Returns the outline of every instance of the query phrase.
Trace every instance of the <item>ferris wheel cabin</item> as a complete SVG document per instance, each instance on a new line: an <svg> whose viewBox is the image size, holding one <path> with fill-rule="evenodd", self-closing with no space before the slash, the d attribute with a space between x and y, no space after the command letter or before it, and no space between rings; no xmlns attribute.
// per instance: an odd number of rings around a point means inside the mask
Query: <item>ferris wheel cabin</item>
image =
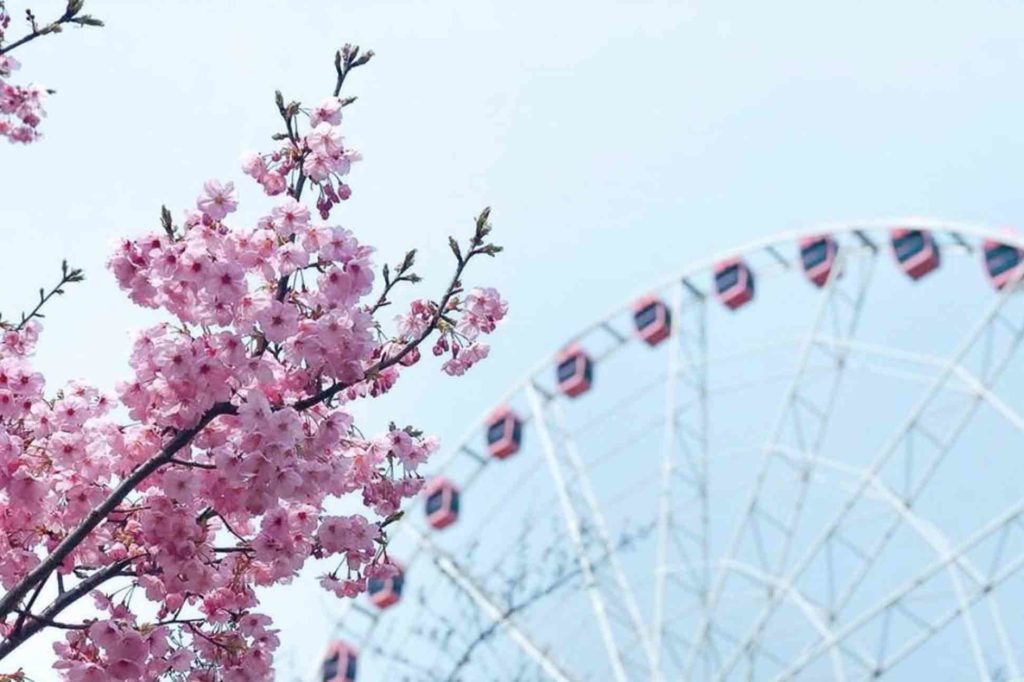
<svg viewBox="0 0 1024 682"><path fill-rule="evenodd" d="M574 344L561 352L556 359L556 376L559 389L566 395L574 398L590 389L593 379L593 362L583 349Z"/></svg>
<svg viewBox="0 0 1024 682"><path fill-rule="evenodd" d="M459 490L455 485L446 479L439 477L430 481L423 490L426 499L425 508L427 520L431 527L439 530L447 527L457 520L459 512Z"/></svg>
<svg viewBox="0 0 1024 682"><path fill-rule="evenodd" d="M498 459L505 459L517 453L520 449L522 437L522 422L511 409L503 407L491 415L487 423L486 438L489 451L492 456Z"/></svg>
<svg viewBox="0 0 1024 682"><path fill-rule="evenodd" d="M891 241L893 253L900 268L910 277L914 280L918 280L937 268L940 264L940 252L933 235L923 230L897 228L891 231Z"/></svg>
<svg viewBox="0 0 1024 682"><path fill-rule="evenodd" d="M747 264L740 259L732 259L722 262L714 267L714 282L716 294L720 301L729 308L733 310L737 309L748 302L754 297L755 289L755 283L753 273Z"/></svg>
<svg viewBox="0 0 1024 682"><path fill-rule="evenodd" d="M350 645L341 641L335 641L329 646L321 667L321 682L355 682L357 671L357 661L358 657L355 649Z"/></svg>
<svg viewBox="0 0 1024 682"><path fill-rule="evenodd" d="M983 263L987 274L993 286L997 289L1002 289L1006 284L1020 276L1021 266L1024 261L1024 253L1018 248L990 239L985 239L983 246Z"/></svg>
<svg viewBox="0 0 1024 682"><path fill-rule="evenodd" d="M836 263L838 252L838 244L831 235L820 235L805 238L800 241L800 258L803 269L807 277L814 285L821 287L827 282Z"/></svg>
<svg viewBox="0 0 1024 682"><path fill-rule="evenodd" d="M398 568L398 572L394 575L384 578L372 578L368 581L367 590L371 603L381 609L385 609L395 604L400 600L404 584L404 574L401 568Z"/></svg>
<svg viewBox="0 0 1024 682"><path fill-rule="evenodd" d="M655 346L671 335L671 314L667 304L654 297L646 297L637 301L634 305L634 321L639 335L649 346Z"/></svg>

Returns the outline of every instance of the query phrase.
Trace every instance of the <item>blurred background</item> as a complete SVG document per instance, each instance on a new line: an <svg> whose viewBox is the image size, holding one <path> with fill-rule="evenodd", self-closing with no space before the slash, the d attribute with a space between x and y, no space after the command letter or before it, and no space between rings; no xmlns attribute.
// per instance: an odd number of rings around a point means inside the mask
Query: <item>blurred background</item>
<svg viewBox="0 0 1024 682"><path fill-rule="evenodd" d="M1023 143L1024 6L1002 0L837 3L637 0L620 2L364 1L180 0L170 3L88 0L86 10L108 25L38 40L15 55L24 64L18 78L55 88L39 145L5 148L0 206L0 308L8 315L33 304L36 289L54 280L63 257L89 276L49 311L37 361L53 385L78 377L108 389L125 376L132 332L154 319L124 298L103 265L118 237L156 230L161 203L176 213L192 205L205 179L234 180L239 189L239 220L255 220L270 205L238 169L241 152L266 148L277 124L272 92L313 104L333 86L332 54L343 42L358 44L378 54L345 85L360 101L345 110L346 141L366 156L350 175L353 197L336 215L339 222L379 249L378 262L396 262L408 248L419 248L420 296L434 295L450 272L447 235L467 235L478 209L492 205L495 241L507 248L498 260L475 267L467 282L498 287L511 304L510 316L494 340L491 359L461 379L448 378L426 365L406 374L399 390L360 414L366 430L409 422L454 441L521 376L579 329L638 291L694 261L760 236L832 220L915 214L1001 226L1021 224L1020 159ZM336 614L312 578L271 591L266 603L282 631L281 660L298 669L320 655ZM47 643L24 648L16 662L38 680L52 679ZM63 1L39 0L30 5L41 19L60 13ZM26 3L9 2L18 17Z"/></svg>

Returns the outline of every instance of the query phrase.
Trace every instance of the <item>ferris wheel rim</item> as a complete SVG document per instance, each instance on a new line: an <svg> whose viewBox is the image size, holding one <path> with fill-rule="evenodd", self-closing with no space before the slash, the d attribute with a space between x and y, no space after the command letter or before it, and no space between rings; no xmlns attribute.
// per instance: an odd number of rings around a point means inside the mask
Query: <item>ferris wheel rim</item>
<svg viewBox="0 0 1024 682"><path fill-rule="evenodd" d="M524 390L548 369L559 351L581 340L588 333L615 319L628 310L634 302L679 282L712 270L717 263L767 249L782 244L791 244L807 238L826 235L855 234L859 232L881 233L900 228L906 228L948 233L972 238L978 241L992 239L1024 251L1024 236L1005 228L995 228L978 223L946 220L938 218L915 216L832 221L776 232L766 237L750 240L732 248L719 251L710 257L700 259L671 276L664 277L641 289L592 323L584 326L532 365L489 407L478 417L471 422L472 426L457 440L454 448L444 448L449 453L457 453L467 448L478 438L481 428L498 407L508 403L513 396ZM437 475L442 475L454 459L451 455L442 461ZM880 241L874 244L880 250L888 249L888 243Z"/></svg>
<svg viewBox="0 0 1024 682"><path fill-rule="evenodd" d="M660 279L614 307L605 315L589 325L583 327L552 353L546 355L516 380L500 399L475 420L465 436L456 441L453 448L445 448L449 454L436 471L437 475L445 475L460 452L474 452L473 444L480 438L480 429L486 425L495 408L510 401L516 395L536 387L536 381L545 371L550 369L558 350L579 342L592 332L618 318L631 307L636 300L711 271L720 262L766 251L778 246L798 244L804 239L826 235L837 236L864 233L874 236L884 232L886 237L866 246L865 253L873 251L872 257L878 257L883 250L889 251L889 230L900 228L949 234L962 248L955 250L956 255L969 257L986 239L1024 250L1024 237L984 225L913 216L887 219L837 221L818 224L805 228L787 230L747 242L690 264L674 275ZM396 528L400 533L407 525L414 535L430 534L432 529L415 528L416 522L406 517ZM416 551L405 559L406 568L411 568L419 557L422 544L417 542ZM479 466L481 471L492 463L485 452ZM713 293L705 292L707 298L713 298ZM792 266L799 268L798 261L793 261ZM469 489L472 480L463 489Z"/></svg>

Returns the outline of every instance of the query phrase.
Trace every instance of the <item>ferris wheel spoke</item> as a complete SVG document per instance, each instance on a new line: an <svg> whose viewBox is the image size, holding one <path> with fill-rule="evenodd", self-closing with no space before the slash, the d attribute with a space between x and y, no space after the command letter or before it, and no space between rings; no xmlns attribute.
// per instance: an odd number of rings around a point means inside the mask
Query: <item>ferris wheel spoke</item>
<svg viewBox="0 0 1024 682"><path fill-rule="evenodd" d="M834 634L835 641L846 640L880 618L886 618L889 611L906 610L911 597L921 590L938 574L961 562L969 552L990 539L1020 525L1024 512L1024 504L1017 504L985 527L979 530L964 542L912 577L895 590L838 629ZM912 637L898 650L878 662L875 673L879 676L890 669L976 603L990 594L1000 585L1024 569L1024 550L1012 556L1001 554L982 582L973 585L956 605L936 618L924 619L918 634ZM810 647L776 677L776 681L792 679L826 651L832 642L825 639Z"/></svg>
<svg viewBox="0 0 1024 682"><path fill-rule="evenodd" d="M876 250L872 247L857 258L858 268L850 268L844 247L840 247L839 255L824 285L820 302L811 325L802 343L795 371L788 387L779 413L764 447L762 461L750 495L724 557L726 562L736 560L745 540L751 538L757 547L761 568L771 574L780 574L787 561L802 512L811 470L798 471L797 482L798 490L784 521L775 521L782 526L780 548L773 562L761 544L757 516L768 505L761 500L773 463L779 465L772 448L784 438L789 424L791 436L802 448L815 447L824 437L845 368L846 351L840 348L819 345L816 341L823 328L830 324L836 337L844 340L853 335L859 323L865 298L875 272ZM684 672L686 677L692 677L698 652L703 647L707 631L729 577L729 571L720 563ZM823 351L830 356L832 379L823 396L817 395L803 387L811 372L812 356Z"/></svg>
<svg viewBox="0 0 1024 682"><path fill-rule="evenodd" d="M922 494L944 460L970 422L984 397L983 392L991 393L991 386L1000 378L1012 359L1024 336L1024 323L1020 326L1011 326L1009 343L1000 357L994 358L987 350L984 357L984 375L974 379L978 384L978 389L964 407L958 419L951 420L952 425L945 434L937 435L924 426L921 419L915 420L909 434L921 436L933 447L933 454L921 473L916 475L912 473L906 477L909 489L903 500L904 505L909 507ZM857 577L837 602L837 609L842 609L852 597L868 572L874 566L874 561L861 568L862 574ZM891 539L894 529L884 533L870 555L877 557ZM985 333L986 340L990 339L995 326L1006 325L1006 318L1000 313ZM949 361L950 371L961 377L967 372L958 361ZM907 467L921 462L911 462L908 457ZM917 455L918 460L922 454L919 449ZM893 525L898 524L898 518Z"/></svg>
<svg viewBox="0 0 1024 682"><path fill-rule="evenodd" d="M688 575L687 586L701 604L705 602L709 569L707 450L707 376L706 297L686 280L673 286L670 306L672 323L668 344L668 370L666 380L664 430L661 457L657 528L657 550L654 571L654 602L651 626L654 656L652 678L660 675L668 581L668 567L673 560L672 547L685 566L692 566L696 575ZM677 514L673 495L676 477L683 477L688 488L688 498L698 500L696 515L690 512L691 505L684 505L682 514ZM683 416L678 408L680 383L693 395L685 404L687 416ZM680 462L679 448L686 454Z"/></svg>
<svg viewBox="0 0 1024 682"><path fill-rule="evenodd" d="M972 328L929 388L901 424L894 437L886 443L832 518L788 574L786 579L793 582L799 579L840 529L871 484L869 476L878 475L894 456L905 452L903 447L919 422L945 387L956 375L954 367L962 363L986 338L987 333L994 325L1003 324L1001 313L1015 287L1008 287L990 305L981 318ZM717 679L723 679L733 669L745 650L759 640L767 623L778 608L779 598L774 595L768 598L743 642L727 660ZM850 586L839 598L837 606L844 605L863 580L894 533L894 526L890 525L875 546L863 552L867 558L855 575ZM962 418L956 421L944 445L933 459L932 472L936 467L971 417L979 401L975 398ZM989 385L994 382L1008 363L1020 341L1022 329L1014 324L1014 336L1003 360L990 370L986 380ZM905 504L912 504L916 495L904 499ZM895 527L901 522L897 519Z"/></svg>
<svg viewBox="0 0 1024 682"><path fill-rule="evenodd" d="M653 680L660 680L661 676L655 663L656 657L646 626L641 617L634 591L627 578L618 555L618 549L611 539L605 517L594 493L590 478L584 466L574 439L568 429L563 408L558 401L552 401L553 424L563 445L564 452L575 475L575 480L582 495L586 509L589 513L616 585L622 597L629 625L637 634ZM550 436L551 430L549 425L548 430Z"/></svg>
<svg viewBox="0 0 1024 682"><path fill-rule="evenodd" d="M424 475L442 474L463 493L460 526L441 535L409 516L389 530L390 549L410 570L402 605L386 612L346 600L334 634L359 654L362 677L448 682L464 679L689 681L918 678L938 669L955 679L1023 680L1016 605L1024 594L1024 501L990 523L994 510L1016 501L1012 484L1022 467L1009 453L1024 433L1024 391L1012 373L1023 363L1014 353L1024 334L1024 313L994 270L993 244L1007 246L997 232L937 221L910 219L818 227L839 245L839 262L819 289L785 292L802 284L817 234L796 231L759 240L691 267L654 288L672 319L657 319L669 341L649 349L650 332L636 315L650 288L571 338L592 359L598 381L591 394L571 403L560 396L555 362L546 357L499 400L517 418L522 454L506 463L489 444L490 408L455 447L432 459ZM892 280L881 263L898 226L901 234L922 230L942 259L939 275L895 295L875 296ZM713 293L721 263L738 261L757 277L758 301L720 319ZM991 294L967 280L979 254L998 293ZM949 356L933 351L940 322L956 333ZM912 335L904 348L888 340L893 330ZM955 509L947 502L960 494L977 504ZM854 451L862 433L878 442ZM1024 240L1008 237L1011 248L1024 250ZM757 339L747 344L742 333L753 328ZM594 627L560 627L590 619ZM802 310L806 329L792 328ZM977 319L957 317L974 306ZM889 417L902 422L878 432ZM943 313L928 319L928 306Z"/></svg>
<svg viewBox="0 0 1024 682"><path fill-rule="evenodd" d="M684 634L677 633L672 630L677 620L686 621L690 620L695 612L692 608L680 613L670 614L666 612L665 617L665 627L666 635L663 640L664 651L669 654L670 662L675 664L676 668L681 669L685 661L684 656L693 645ZM727 644L735 644L739 642L739 638L714 622L709 627L710 633L705 651L701 653L706 659L710 669L713 663L721 664L721 653L718 647L718 639ZM772 651L769 645L762 648L761 652L764 658L780 669L784 668L789 663ZM639 640L635 638L625 641L625 647L628 648L639 645Z"/></svg>
<svg viewBox="0 0 1024 682"><path fill-rule="evenodd" d="M977 666L981 658L976 627L970 614L967 593L961 578L961 572L971 580L974 586L986 585L987 578L970 560L966 553L955 553L949 539L935 526L915 513L906 505L902 497L876 475L867 473L852 466L811 453L802 453L782 448L779 453L794 460L812 458L816 460L816 468L833 470L850 479L868 477L871 492L896 515L933 550L938 557L953 556L954 560L946 569L954 589L956 601L965 619L965 626ZM1008 637L998 601L991 590L982 597L986 604L999 644L1000 652L1011 676L1019 676L1019 664ZM830 599L827 613L831 615L835 613L834 601ZM912 612L903 611L909 618L917 618ZM829 565L829 577L831 581L833 571ZM1001 538L1000 549L1005 541L1005 535ZM999 561L999 554L997 550L995 561Z"/></svg>
<svg viewBox="0 0 1024 682"><path fill-rule="evenodd" d="M869 656L853 646L844 646L836 640L834 630L828 623L823 609L814 604L793 585L764 573L753 566L737 561L729 561L725 566L728 570L739 573L783 594L801 613L822 640L835 642L828 650L831 660L834 679L842 681L847 679L842 661L843 654L860 664L863 669L869 671L873 670L874 663Z"/></svg>
<svg viewBox="0 0 1024 682"><path fill-rule="evenodd" d="M557 492L567 530L572 540L581 572L585 590L588 594L600 634L605 647L614 678L619 682L626 682L627 678L622 660L622 656L610 625L605 600L594 573L592 562L582 537L580 520L571 500L566 483L551 436L543 410L540 392L531 384L526 389L535 425L548 468Z"/></svg>
<svg viewBox="0 0 1024 682"><path fill-rule="evenodd" d="M816 340L819 345L833 347L847 352L877 356L896 361L941 368L950 365L960 381L960 385L952 385L947 388L980 397L991 409L1005 420L1015 430L1024 431L1024 415L1009 405L987 386L976 373L957 363L951 363L945 358L930 354L915 352L879 343L868 343L851 339L838 339L831 337L819 336ZM855 366L865 370L899 378L928 383L933 380L934 376L905 370L898 370L867 363L860 363Z"/></svg>
<svg viewBox="0 0 1024 682"><path fill-rule="evenodd" d="M846 353L840 349L830 349L835 365L824 395L816 394L803 386L804 373L795 381L790 400L785 409L793 424L791 439L801 447L818 451L826 435L846 366ZM853 272L847 270L848 261L841 256L827 284L825 319L831 322L835 336L848 341L856 332L867 292L873 278L876 260L873 256L859 262L861 269L849 292L843 287L840 278ZM798 492L784 521L768 513L765 502L758 503L767 519L775 521L783 537L783 545L774 564L774 573L781 573L787 563L795 535L798 530L808 491L809 483L814 472L812 464L798 469ZM769 455L785 438L784 428L777 429L766 448ZM821 350L815 339L822 325L820 321L811 333L809 343ZM800 363L808 363L805 356Z"/></svg>
<svg viewBox="0 0 1024 682"><path fill-rule="evenodd" d="M467 572L454 558L424 536L423 546L437 568L462 592L472 600L476 607L504 632L519 649L536 663L549 679L559 682L579 682L578 678L570 674L543 648L534 639L524 628L509 608L505 607Z"/></svg>

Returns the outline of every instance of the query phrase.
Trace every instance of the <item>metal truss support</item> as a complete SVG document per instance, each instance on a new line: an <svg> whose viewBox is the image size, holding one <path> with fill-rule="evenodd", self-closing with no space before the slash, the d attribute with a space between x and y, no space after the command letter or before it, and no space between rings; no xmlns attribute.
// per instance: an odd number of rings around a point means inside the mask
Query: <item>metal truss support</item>
<svg viewBox="0 0 1024 682"><path fill-rule="evenodd" d="M775 450L789 426L800 449L816 450L825 435L845 368L847 352L841 347L822 347L816 341L821 329L831 323L835 337L845 340L854 334L860 320L866 294L873 279L876 257L870 256L860 263L860 272L848 271L844 247L840 247L839 255L823 288L822 298L809 331L803 341L795 372L782 402L782 407L763 449L762 464L727 551L724 556L725 564L719 566L709 596L707 605L684 669L687 678L693 677L697 659L709 636L710 624L729 577L725 565L737 559L745 539L752 535L759 539L758 517L763 517L782 532L776 558L772 561L760 541L758 545L760 566L767 574L779 575L787 562L800 521L812 472L809 466L798 470L795 498L787 513L771 514L766 510L762 494L774 465L779 463ZM812 397L804 386L809 373L812 355L823 350L832 354L834 377L824 396ZM743 653L752 653L749 648Z"/></svg>
<svg viewBox="0 0 1024 682"><path fill-rule="evenodd" d="M654 599L652 633L656 669L660 672L663 647L672 546L676 546L686 572L685 581L701 606L706 603L709 574L708 442L706 305L704 296L694 287L685 281L673 285L670 306L672 321L671 335L668 340L664 428L661 456L657 527L657 552L654 573ZM697 507L698 511L687 519L679 518L674 492L677 479L684 477L690 495L681 501L687 510ZM692 395L684 414L679 413L680 384ZM680 439L685 443L687 458L680 457ZM681 543L689 541L688 551Z"/></svg>
<svg viewBox="0 0 1024 682"><path fill-rule="evenodd" d="M959 419L945 420L953 425L944 440L922 430L921 421L932 404L951 380L957 376L956 367L960 366L979 342L994 325L1007 324L1000 315L1003 307L1013 293L1014 287L1008 287L993 302L969 332L925 393L900 425L895 434L883 447L831 519L785 577L787 582L796 582L812 564L823 548L833 540L847 516L870 487L872 478L878 474L914 432L924 433L935 448L936 453L921 483L902 497L904 504L911 505L969 421L981 399L973 399ZM716 680L724 680L742 657L760 638L767 624L779 605L778 595L771 595L765 604L748 633L719 671ZM859 572L854 578L850 586L837 603L841 605L846 603L874 564L902 521L897 517L874 546L862 553L866 557ZM1020 341L1024 328L1010 326L1014 329L1012 345L983 379L988 387L994 382L1008 363ZM988 675L977 644L976 635L971 635L973 653L980 680L988 680ZM964 624L972 628L969 621Z"/></svg>
<svg viewBox="0 0 1024 682"><path fill-rule="evenodd" d="M556 682L578 682L578 679L568 673L545 651L539 646L498 601L471 577L452 557L421 535L425 548L440 571L445 575L476 604L485 615L507 633L510 639L514 643L544 671L548 678Z"/></svg>
<svg viewBox="0 0 1024 682"><path fill-rule="evenodd" d="M964 614L968 638L976 663L982 659L975 626L970 614L967 593L960 574L961 570L977 586L986 585L986 578L964 554L956 555L945 534L907 507L897 493L877 476L833 460L823 458L818 455L797 452L783 447L778 453L795 461L813 459L817 468L832 469L853 480L865 477L869 479L871 492L886 505L940 557L955 556L954 560L947 568L960 612ZM1012 678L1020 677L1020 667L1009 640L998 602L991 591L983 597L987 604L992 622L998 638L1001 653Z"/></svg>
<svg viewBox="0 0 1024 682"><path fill-rule="evenodd" d="M937 574L958 562L971 550L987 539L1007 530L1011 525L1020 524L1024 511L1024 504L1017 504L985 527L979 530L964 542L948 551L935 562L924 569L879 601L876 606L867 609L860 615L834 631L832 636L824 639L808 649L774 679L778 681L792 679L835 644L848 638L876 618L908 601L911 596ZM990 575L960 600L955 607L922 626L923 632L876 666L877 676L889 669L934 635L972 605L989 594L1004 581L1024 569L1024 552L1014 559L1001 561L1003 568L997 571L994 566Z"/></svg>
<svg viewBox="0 0 1024 682"><path fill-rule="evenodd" d="M618 682L626 682L628 678L623 665L621 653L615 640L608 617L605 601L595 577L592 562L583 540L580 521L569 495L567 486L547 424L539 391L531 383L526 389L535 424L550 474L555 485L567 530L572 540L583 579L584 588L588 594L598 627L603 641L614 678Z"/></svg>
<svg viewBox="0 0 1024 682"><path fill-rule="evenodd" d="M654 681L662 679L660 672L656 666L653 646L641 616L634 592L625 574L615 545L609 533L606 521L591 484L590 477L585 468L574 440L569 432L562 406L555 401L552 409L555 425L563 445L566 456L575 475L586 509L589 513L608 562L617 587L623 598L624 605L632 627L636 632Z"/></svg>
<svg viewBox="0 0 1024 682"><path fill-rule="evenodd" d="M832 629L822 617L820 611L796 589L791 584L786 583L747 564L735 561L728 561L721 564L724 569L745 575L775 590L779 591L799 609L805 618L824 640L836 640ZM834 678L838 682L845 682L846 678L838 647L829 648ZM852 651L848 654L854 656L869 672L873 667L872 663L863 653Z"/></svg>

